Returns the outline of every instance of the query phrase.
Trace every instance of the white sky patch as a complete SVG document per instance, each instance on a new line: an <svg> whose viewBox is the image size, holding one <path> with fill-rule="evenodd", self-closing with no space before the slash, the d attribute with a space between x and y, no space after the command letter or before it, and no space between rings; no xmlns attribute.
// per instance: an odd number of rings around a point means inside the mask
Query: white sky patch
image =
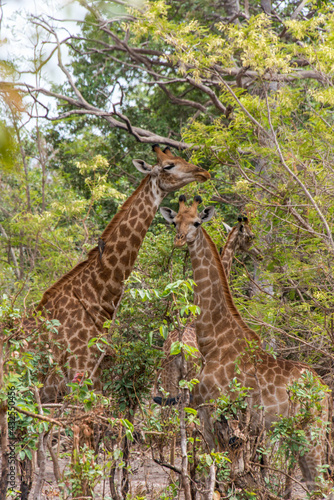
<svg viewBox="0 0 334 500"><path fill-rule="evenodd" d="M43 66L40 72L36 73L36 69L42 61L47 61L52 51L56 48L55 37L40 26L43 19L52 26L57 35L59 42L67 38L71 35L78 35L81 30L81 23L88 11L76 0L0 0L0 5L2 9L2 17L0 37L0 61L11 62L18 73L7 75L0 75L0 80L13 80L17 83L23 83L36 87L50 88L51 84L62 84L67 80L65 75L58 65L58 54L56 49L52 56ZM126 6L109 1L100 4L106 18L114 18L126 14ZM39 99L49 110L49 116L57 116L55 100L39 93ZM66 44L61 44L62 61L65 66L70 63L70 57ZM142 6L144 0L128 0L128 4L137 7ZM111 99L119 99L120 92L116 88ZM41 106L41 115L46 114Z"/></svg>
<svg viewBox="0 0 334 500"><path fill-rule="evenodd" d="M73 34L79 34L80 26L77 21L82 21L87 11L77 2L67 2L60 0L8 0L3 5L3 17L1 29L1 39L4 43L1 47L1 59L12 62L21 74L19 81L35 84L35 76L26 72L35 70L33 60L37 57L46 58L54 46L54 38L46 35L46 31L32 23L32 15L40 18L45 17L56 30L60 41L67 36L66 30ZM66 78L58 66L57 56L55 53L43 69L43 77L47 82L62 83ZM65 64L69 61L68 53L63 45L62 51ZM48 38L53 44L43 43Z"/></svg>

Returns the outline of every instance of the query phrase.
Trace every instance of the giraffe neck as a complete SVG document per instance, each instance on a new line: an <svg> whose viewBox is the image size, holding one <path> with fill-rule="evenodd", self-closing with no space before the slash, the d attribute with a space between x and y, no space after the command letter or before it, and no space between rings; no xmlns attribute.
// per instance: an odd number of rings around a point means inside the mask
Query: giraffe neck
<svg viewBox="0 0 334 500"><path fill-rule="evenodd" d="M221 255L221 261L227 278L229 278L230 273L233 259L235 253L237 248L238 234L238 227L233 227L229 234Z"/></svg>
<svg viewBox="0 0 334 500"><path fill-rule="evenodd" d="M123 284L130 274L144 238L158 208L166 193L161 190L157 184L156 178L147 176L136 190L124 204L106 228L101 237L99 247L96 247L89 252L87 260L79 264L46 291L39 305L39 309L43 308L47 310L62 323L62 316L66 317L66 305L63 312L58 310L57 303L63 297L73 298L81 303L85 313L98 328L102 327L106 319L111 319L122 293Z"/></svg>
<svg viewBox="0 0 334 500"><path fill-rule="evenodd" d="M223 350L233 345L238 353L242 351L245 345L244 339L260 341L258 337L244 322L236 308L230 290L225 271L216 248L210 237L202 227L194 243L188 244L193 270L193 277L196 284L195 291L195 300L202 311L196 320L196 329L197 339L200 351L207 361L219 358Z"/></svg>

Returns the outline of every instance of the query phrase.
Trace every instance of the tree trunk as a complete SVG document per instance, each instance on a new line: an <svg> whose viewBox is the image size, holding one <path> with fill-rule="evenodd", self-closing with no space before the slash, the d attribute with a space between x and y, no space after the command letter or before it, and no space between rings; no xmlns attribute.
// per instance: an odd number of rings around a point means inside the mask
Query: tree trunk
<svg viewBox="0 0 334 500"><path fill-rule="evenodd" d="M37 476L36 481L33 497L33 500L40 500L42 497L42 489L45 481L46 467L46 451L47 443L49 439L49 429L45 432L40 433L38 442L37 459L39 466L39 472ZM34 386L34 392L35 396L38 406L39 414L43 415L43 409L41 403L39 394L38 389Z"/></svg>
<svg viewBox="0 0 334 500"><path fill-rule="evenodd" d="M261 0L261 7L266 14L269 15L271 14L271 0Z"/></svg>
<svg viewBox="0 0 334 500"><path fill-rule="evenodd" d="M1 466L0 489L0 498L5 499L7 494L8 478L9 467L8 460L8 432L7 409L7 400L3 400L0 405L0 421L1 443ZM3 367L4 363L3 356L4 339L2 337L0 340L0 390L4 391L3 371ZM3 336L3 332L0 332L2 336Z"/></svg>
<svg viewBox="0 0 334 500"><path fill-rule="evenodd" d="M226 13L229 18L233 18L240 10L239 0L223 0L224 10L225 8ZM234 24L239 24L238 18L236 17L233 21Z"/></svg>
<svg viewBox="0 0 334 500"><path fill-rule="evenodd" d="M185 416L185 412L184 407L188 404L190 396L188 389L182 389L182 395L179 414L180 418L180 424L181 458L181 478L182 486L184 493L185 500L192 500L191 492L190 481L188 473L188 466L187 443L186 425ZM181 376L184 380L186 376L186 362L183 350L181 352L182 357L181 372Z"/></svg>
<svg viewBox="0 0 334 500"><path fill-rule="evenodd" d="M28 500L29 494L31 490L32 486L32 471L33 473L32 466L32 460L31 462L26 456L24 460L19 462L20 466L20 500Z"/></svg>
<svg viewBox="0 0 334 500"><path fill-rule="evenodd" d="M122 471L122 484L121 489L122 497L125 499L129 490L129 473L130 451L130 443L127 437L125 435L124 439L123 450L123 460L125 465ZM130 409L127 416L127 420L133 424L137 405L131 405Z"/></svg>

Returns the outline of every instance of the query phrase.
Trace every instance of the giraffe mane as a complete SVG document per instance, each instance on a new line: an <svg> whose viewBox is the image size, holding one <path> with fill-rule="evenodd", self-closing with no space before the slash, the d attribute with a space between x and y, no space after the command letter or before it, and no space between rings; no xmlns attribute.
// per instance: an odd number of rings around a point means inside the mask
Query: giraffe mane
<svg viewBox="0 0 334 500"><path fill-rule="evenodd" d="M116 228L126 215L128 210L132 204L133 200L137 197L138 193L143 190L150 178L150 175L147 175L141 182L134 192L132 194L124 203L120 209L109 223L104 231L101 236L102 240L104 237L108 238L112 235ZM88 254L88 257L92 252L96 253L98 251L98 247L94 247Z"/></svg>
<svg viewBox="0 0 334 500"><path fill-rule="evenodd" d="M257 333L250 328L248 326L245 322L241 316L234 303L230 290L224 269L217 249L214 243L209 235L203 227L202 228L203 234L211 250L216 266L223 290L225 294L225 298L229 309L232 315L237 321L239 325L242 329L248 336L251 340L255 340L259 342L259 345L261 345L261 340Z"/></svg>
<svg viewBox="0 0 334 500"><path fill-rule="evenodd" d="M88 252L87 259L81 262L60 278L45 291L39 304L38 305L38 309L45 305L50 296L57 292L64 283L78 275L87 265L89 265L94 258L99 255L98 245ZM101 239L106 239L110 237L116 229L119 224L124 218L134 199L147 183L151 175L147 175L128 199L123 204L120 209L111 220L102 234Z"/></svg>
<svg viewBox="0 0 334 500"><path fill-rule="evenodd" d="M228 234L225 244L223 248L223 250L220 257L222 259L226 250L226 249L228 246L229 241L234 234L237 229L237 226L234 226L230 231Z"/></svg>

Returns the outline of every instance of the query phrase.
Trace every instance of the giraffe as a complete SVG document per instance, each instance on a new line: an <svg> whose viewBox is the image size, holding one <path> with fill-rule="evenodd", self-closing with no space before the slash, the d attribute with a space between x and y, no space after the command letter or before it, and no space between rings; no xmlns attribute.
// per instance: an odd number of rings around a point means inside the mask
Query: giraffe
<svg viewBox="0 0 334 500"><path fill-rule="evenodd" d="M162 214L167 221L175 225L177 232L174 242L175 247L181 247L187 243L193 270L193 278L196 284L194 298L202 311L196 320L196 332L199 349L205 361L199 376L199 383L194 388L193 399L203 426L204 437L210 449L220 448L219 437L211 417L208 402L219 397L221 392L228 393L231 381L236 378L243 386L251 388L248 400L248 407L252 415L254 429L256 433L256 424L260 425L260 411L253 408L263 407L265 429L270 429L271 425L282 417L290 416L291 409L288 388L293 382L298 381L309 368L306 364L273 357L262 349L259 336L249 328L240 315L233 301L225 271L214 243L206 231L201 227L203 223L209 221L214 214L214 207L207 207L199 214L197 208L202 200L198 195L190 208L181 199L178 214L166 207L160 209ZM324 452L325 423L328 419L328 395L322 398L319 414L323 423L319 429L321 435L318 439L312 438L310 430L306 429L310 449L298 459L305 482L310 489L314 489L318 469L322 464ZM250 342L254 350L251 354L248 348Z"/></svg>
<svg viewBox="0 0 334 500"><path fill-rule="evenodd" d="M95 390L101 390L100 370L96 368L98 349L94 346L88 348L87 343L106 331L103 326L106 320L111 319L122 295L123 284L130 274L142 243L148 229L161 202L167 194L195 181L204 182L210 178L210 174L205 170L190 163L178 156L174 156L168 147L162 151L157 144L152 147L157 157L157 163L153 166L140 159L133 160L133 164L138 170L146 175L139 186L125 202L103 232L98 245L89 252L86 260L80 263L62 277L45 292L37 308L47 320L56 319L60 322L57 333L48 333L48 339L54 342L51 347L54 360L60 367L65 377L60 377L55 371L51 371L46 378L41 393L41 401L53 401L58 394L62 395L65 391L65 385L74 378L76 373L94 374L93 382Z"/></svg>
<svg viewBox="0 0 334 500"><path fill-rule="evenodd" d="M157 403L161 405L163 401L166 405L177 403L179 390L179 383L182 378L182 355L171 355L170 352L172 344L180 340L180 333L178 329L174 329L168 336L163 345L164 359L161 374L161 384L164 390L168 392L168 398L163 399L162 395L157 395L152 399ZM237 224L232 228L226 225L228 232L228 237L224 246L220 251L221 259L228 280L231 268L234 255L238 253L250 253L259 259L259 254L258 250L254 248L250 250L255 237L248 223L248 218L244 216L239 216ZM194 320L185 327L181 337L181 342L197 350L190 356L186 365L186 374L185 379L190 380L197 377L200 366L201 356L197 345L195 325ZM180 199L185 201L185 197L181 196Z"/></svg>

